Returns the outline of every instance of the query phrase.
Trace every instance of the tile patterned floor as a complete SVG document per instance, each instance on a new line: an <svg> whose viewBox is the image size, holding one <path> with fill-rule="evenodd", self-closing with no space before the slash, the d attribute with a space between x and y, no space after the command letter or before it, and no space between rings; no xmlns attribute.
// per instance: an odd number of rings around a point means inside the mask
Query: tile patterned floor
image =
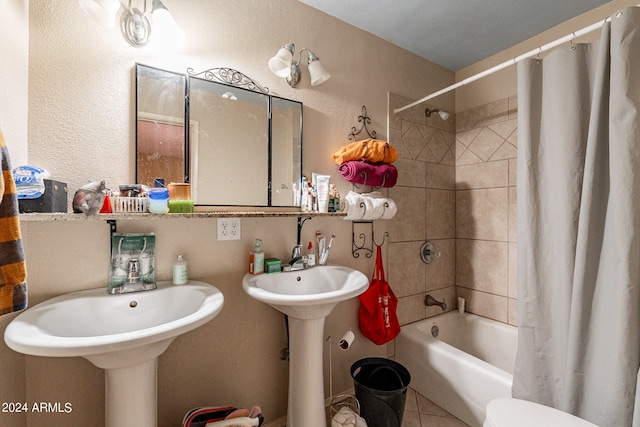
<svg viewBox="0 0 640 427"><path fill-rule="evenodd" d="M409 388L407 392L402 427L468 427L467 425L420 394ZM272 422L267 422L263 427L285 427L287 420L283 418ZM327 424L331 426L330 419Z"/></svg>
<svg viewBox="0 0 640 427"><path fill-rule="evenodd" d="M407 392L403 422L403 427L469 427L464 423L420 394L409 388Z"/></svg>

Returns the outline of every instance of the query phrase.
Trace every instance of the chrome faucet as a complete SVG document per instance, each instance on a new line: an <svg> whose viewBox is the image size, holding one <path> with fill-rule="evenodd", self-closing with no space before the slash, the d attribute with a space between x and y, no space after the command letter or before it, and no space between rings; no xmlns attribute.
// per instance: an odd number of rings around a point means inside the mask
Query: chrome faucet
<svg viewBox="0 0 640 427"><path fill-rule="evenodd" d="M143 281L141 263L139 258L130 258L127 263L127 272L125 280L123 284L119 286L108 286L108 293L112 294L116 294L136 292L156 289L156 282L147 283Z"/></svg>
<svg viewBox="0 0 640 427"><path fill-rule="evenodd" d="M428 306L432 306L436 305L441 307L442 311L446 311L447 309L446 301L443 299L442 303L438 301L433 297L429 294L427 294L425 300L425 305Z"/></svg>
<svg viewBox="0 0 640 427"><path fill-rule="evenodd" d="M291 267L291 271L299 270L307 268L307 262L306 257L303 257L301 253L302 251L302 244L297 244L292 251L291 260L288 262Z"/></svg>

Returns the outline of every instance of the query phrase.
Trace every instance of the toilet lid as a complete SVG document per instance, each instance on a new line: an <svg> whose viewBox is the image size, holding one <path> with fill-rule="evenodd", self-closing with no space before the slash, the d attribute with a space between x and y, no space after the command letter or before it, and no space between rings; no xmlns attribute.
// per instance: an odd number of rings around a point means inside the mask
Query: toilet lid
<svg viewBox="0 0 640 427"><path fill-rule="evenodd" d="M498 398L490 402L487 406L486 416L484 427L538 427L542 426L549 427L598 427L596 425L572 415L550 407L519 399L505 398Z"/></svg>

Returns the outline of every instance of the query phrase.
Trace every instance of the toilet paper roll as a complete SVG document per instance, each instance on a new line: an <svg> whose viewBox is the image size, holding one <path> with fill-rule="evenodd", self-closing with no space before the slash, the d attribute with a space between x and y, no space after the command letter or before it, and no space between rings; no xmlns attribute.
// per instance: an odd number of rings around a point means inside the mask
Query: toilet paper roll
<svg viewBox="0 0 640 427"><path fill-rule="evenodd" d="M353 342L355 338L355 337L354 333L350 330L346 332L339 342L339 346L342 350L346 350L350 347Z"/></svg>

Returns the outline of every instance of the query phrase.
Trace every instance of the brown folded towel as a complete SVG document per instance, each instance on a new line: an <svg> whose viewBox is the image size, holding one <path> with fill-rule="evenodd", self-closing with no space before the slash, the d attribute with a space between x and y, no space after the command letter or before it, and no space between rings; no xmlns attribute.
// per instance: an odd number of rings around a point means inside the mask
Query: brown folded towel
<svg viewBox="0 0 640 427"><path fill-rule="evenodd" d="M18 203L15 184L12 173L9 155L4 138L0 129L0 159L3 178L0 182L0 193L2 197L0 203L0 315L22 310L27 307L27 296L26 267L21 239Z"/></svg>

